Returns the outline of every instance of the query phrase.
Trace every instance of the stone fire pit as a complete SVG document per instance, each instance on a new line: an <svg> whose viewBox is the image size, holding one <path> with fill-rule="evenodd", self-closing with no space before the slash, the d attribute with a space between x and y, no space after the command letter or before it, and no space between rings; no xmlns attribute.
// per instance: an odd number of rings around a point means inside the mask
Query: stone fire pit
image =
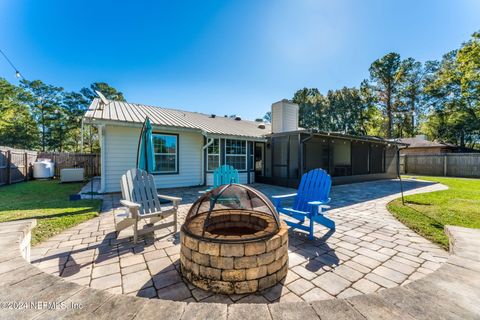
<svg viewBox="0 0 480 320"><path fill-rule="evenodd" d="M181 229L181 249L180 258L182 275L194 285L205 290L226 294L239 294L255 292L273 286L286 276L288 269L288 234L286 224L279 219L278 214L270 201L260 192L247 186L236 184L232 184L219 187L206 193L193 204Z"/></svg>

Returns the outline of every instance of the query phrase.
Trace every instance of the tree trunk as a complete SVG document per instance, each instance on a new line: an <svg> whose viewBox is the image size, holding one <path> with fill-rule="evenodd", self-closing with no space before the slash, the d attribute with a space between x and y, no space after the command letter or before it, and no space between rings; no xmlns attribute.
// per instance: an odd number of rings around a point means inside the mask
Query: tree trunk
<svg viewBox="0 0 480 320"><path fill-rule="evenodd" d="M392 112L392 104L391 106L392 92L391 86L389 83L386 88L386 109L388 121L387 130L387 138L392 138L392 129L393 125Z"/></svg>
<svg viewBox="0 0 480 320"><path fill-rule="evenodd" d="M41 113L42 123L42 151L45 152L45 143L46 145L45 138L45 133L46 135L45 128L45 118L43 108L42 109Z"/></svg>

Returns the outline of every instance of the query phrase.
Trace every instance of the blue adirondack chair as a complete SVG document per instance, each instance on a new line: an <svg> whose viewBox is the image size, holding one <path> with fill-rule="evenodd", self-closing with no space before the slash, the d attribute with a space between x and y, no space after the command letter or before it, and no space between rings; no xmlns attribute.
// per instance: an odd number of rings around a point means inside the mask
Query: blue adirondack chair
<svg viewBox="0 0 480 320"><path fill-rule="evenodd" d="M289 226L309 232L309 239L313 240L314 226L315 222L325 226L330 229L335 230L335 222L323 215L323 210L329 208L328 204L330 201L329 195L331 187L331 178L323 169L314 169L303 175L297 193L293 194L277 196L272 197L273 203L279 213L285 214L299 221L297 222L289 221L285 221ZM282 207L281 201L290 198L295 198L292 208ZM306 217L309 219L309 225L304 225Z"/></svg>
<svg viewBox="0 0 480 320"><path fill-rule="evenodd" d="M214 170L213 175L213 186L210 186L207 190L203 191L199 192L202 193L209 191L222 185L233 183L239 183L239 179L238 170L234 169L232 166L228 165L223 165Z"/></svg>

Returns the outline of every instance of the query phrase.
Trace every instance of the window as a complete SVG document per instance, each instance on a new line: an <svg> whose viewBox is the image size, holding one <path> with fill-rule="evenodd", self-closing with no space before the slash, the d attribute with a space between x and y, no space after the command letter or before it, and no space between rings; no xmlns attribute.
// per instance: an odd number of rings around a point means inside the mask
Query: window
<svg viewBox="0 0 480 320"><path fill-rule="evenodd" d="M246 170L247 158L247 154L246 141L238 140L226 139L225 163L232 166L238 170Z"/></svg>
<svg viewBox="0 0 480 320"><path fill-rule="evenodd" d="M178 169L177 165L178 161L178 136L169 134L153 134L153 138L155 159L155 172L160 173L178 173Z"/></svg>
<svg viewBox="0 0 480 320"><path fill-rule="evenodd" d="M207 171L212 171L219 167L220 165L220 148L219 139L214 139L212 144L207 148Z"/></svg>
<svg viewBox="0 0 480 320"><path fill-rule="evenodd" d="M248 168L249 170L253 170L254 168L254 143L252 142L248 142L249 158L249 164Z"/></svg>

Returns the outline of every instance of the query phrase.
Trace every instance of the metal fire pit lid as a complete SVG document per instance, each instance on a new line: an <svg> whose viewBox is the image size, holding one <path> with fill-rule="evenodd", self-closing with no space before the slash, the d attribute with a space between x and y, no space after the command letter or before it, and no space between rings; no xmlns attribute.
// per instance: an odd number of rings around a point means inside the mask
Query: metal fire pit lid
<svg viewBox="0 0 480 320"><path fill-rule="evenodd" d="M279 231L281 223L278 213L269 199L261 192L251 187L244 185L231 183L227 185L220 186L207 192L194 202L186 217L185 222L182 226L182 231L193 237L216 242L250 242L270 237ZM275 223L274 228L270 228L269 232L263 232L258 236L253 235L248 237L221 239L210 238L205 235L205 231L212 224L212 213L219 213L228 214L229 210L238 213L238 210L252 211L263 215L271 216ZM203 225L202 236L192 232L189 227L190 223L201 215L205 215Z"/></svg>

